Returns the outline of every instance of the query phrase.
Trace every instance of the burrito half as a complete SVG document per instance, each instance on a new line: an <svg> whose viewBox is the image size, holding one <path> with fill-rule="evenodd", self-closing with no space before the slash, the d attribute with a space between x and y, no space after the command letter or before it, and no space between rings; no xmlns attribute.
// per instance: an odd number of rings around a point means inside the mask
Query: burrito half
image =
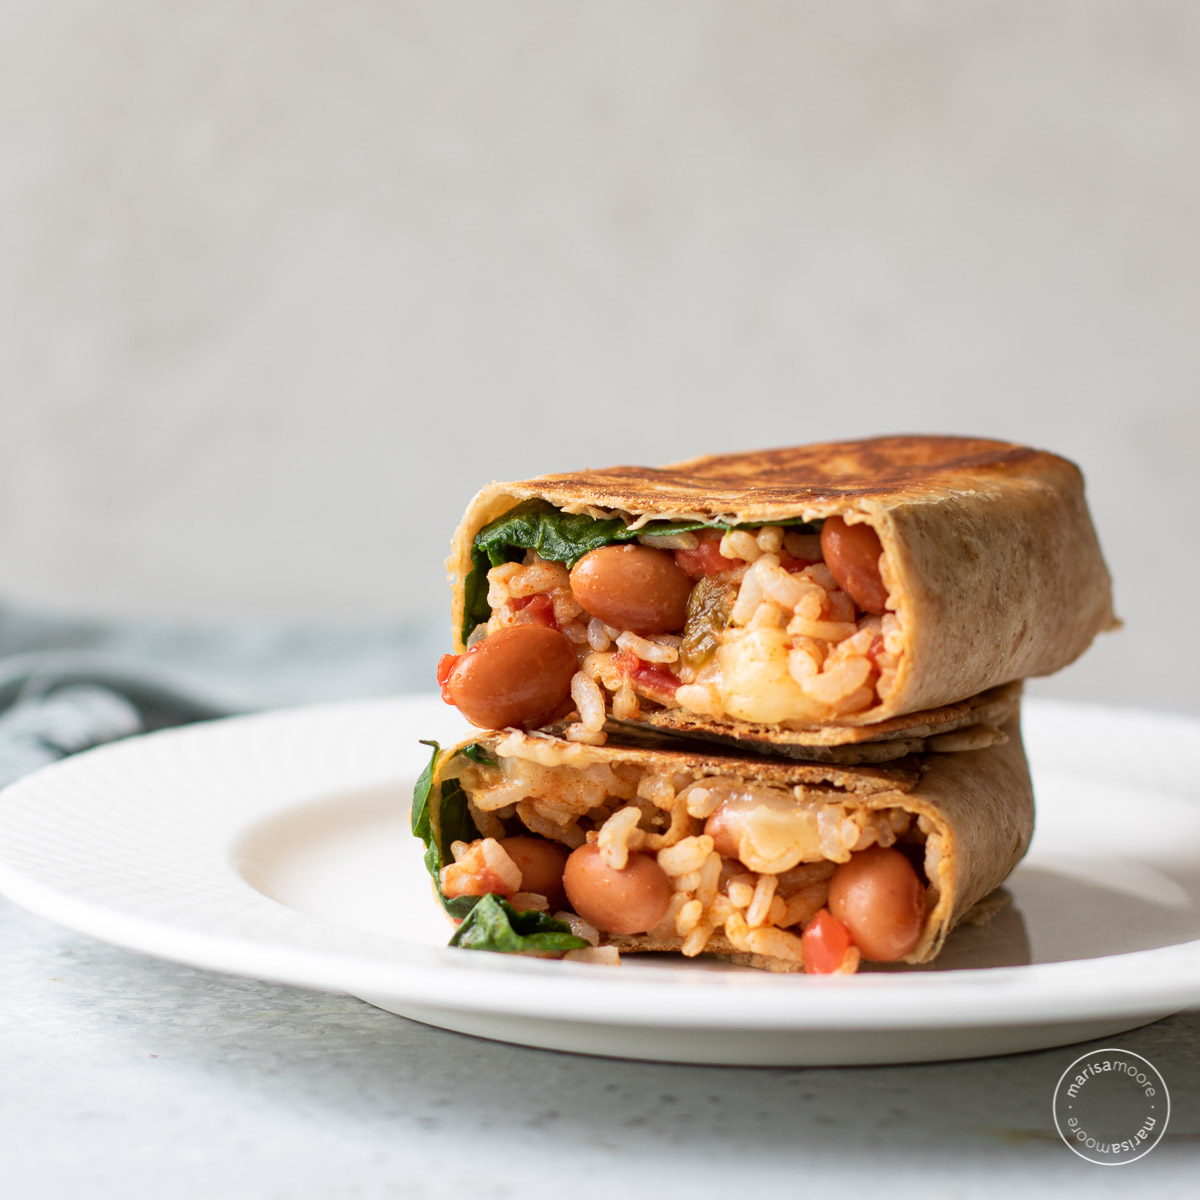
<svg viewBox="0 0 1200 1200"><path fill-rule="evenodd" d="M1084 651L1098 632L1115 627L1110 582L1084 498L1082 474L1071 462L1048 453L1004 442L965 438L908 436L705 457L659 469L619 467L488 486L474 498L456 534L450 566L456 651L438 665L443 695L480 728L536 728L575 711L569 739L600 743L606 718L640 722L691 737L735 738L785 752L895 738L894 720L918 714L926 737L976 724L996 724L996 686L1061 669Z"/></svg>
<svg viewBox="0 0 1200 1200"><path fill-rule="evenodd" d="M852 972L862 961L924 963L936 956L950 930L1009 875L1028 847L1034 822L1033 794L1016 721L1004 742L979 750L911 757L884 767L847 767L741 755L664 739L648 744L586 745L539 732L490 732L435 755L415 790L412 829L427 844L426 863L444 908L458 924L452 946L615 961L618 951L677 951L688 957L704 953L774 971Z"/></svg>

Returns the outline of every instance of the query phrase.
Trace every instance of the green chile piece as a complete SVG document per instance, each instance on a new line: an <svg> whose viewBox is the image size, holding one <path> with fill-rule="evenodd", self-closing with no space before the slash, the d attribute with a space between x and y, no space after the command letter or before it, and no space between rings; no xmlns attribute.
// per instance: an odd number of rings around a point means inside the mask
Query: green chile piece
<svg viewBox="0 0 1200 1200"><path fill-rule="evenodd" d="M680 663L694 672L699 671L712 657L718 646L721 632L727 627L735 598L734 586L707 575L696 584L689 598L686 622L680 650Z"/></svg>

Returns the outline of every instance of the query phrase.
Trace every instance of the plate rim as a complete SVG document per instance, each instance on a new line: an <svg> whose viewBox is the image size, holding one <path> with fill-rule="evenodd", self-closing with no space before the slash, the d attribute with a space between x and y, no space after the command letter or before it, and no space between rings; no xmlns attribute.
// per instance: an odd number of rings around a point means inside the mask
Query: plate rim
<svg viewBox="0 0 1200 1200"><path fill-rule="evenodd" d="M696 972L644 964L627 971L428 947L331 923L267 898L228 866L254 906L265 903L290 916L273 924L269 942L231 930L212 932L124 911L51 885L14 861L3 839L14 814L65 783L70 788L94 773L117 770L149 753L145 747L200 746L211 739L235 741L293 726L383 722L436 711L437 695L419 694L287 708L197 723L111 743L41 769L0 791L0 894L52 921L126 949L212 971L327 991L382 995L454 1011L642 1027L779 1031L933 1028L968 1029L1156 1013L1200 1005L1200 938L1163 947L1061 962L937 972L866 974L849 978L745 973ZM1161 720L1164 714L1027 698L1025 716L1076 714L1102 721ZM267 812L258 812L223 838L230 847ZM1171 719L1200 741L1200 720L1170 713ZM346 779L346 790L364 786L363 781Z"/></svg>

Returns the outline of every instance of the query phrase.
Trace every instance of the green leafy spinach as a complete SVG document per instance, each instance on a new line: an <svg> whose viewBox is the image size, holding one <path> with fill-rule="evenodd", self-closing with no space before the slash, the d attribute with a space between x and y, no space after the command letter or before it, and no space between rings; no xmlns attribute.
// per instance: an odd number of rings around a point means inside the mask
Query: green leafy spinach
<svg viewBox="0 0 1200 1200"><path fill-rule="evenodd" d="M472 743L462 749L461 753L478 764L488 766L494 766L498 765L498 760L487 753L487 751L478 743Z"/></svg>
<svg viewBox="0 0 1200 1200"><path fill-rule="evenodd" d="M462 922L451 939L450 946L513 953L536 951L557 952L586 947L588 943L570 933L569 926L538 911L520 912L495 895L446 897L440 887L440 871L451 859L450 847L455 840L472 841L480 834L471 817L465 791L455 778L440 784L436 823L434 817L433 776L440 750L437 741L421 741L432 748L431 758L415 784L411 814L411 832L425 844L424 862L443 907L450 916ZM477 762L494 763L475 742L463 752Z"/></svg>
<svg viewBox="0 0 1200 1200"><path fill-rule="evenodd" d="M456 947L505 953L550 952L558 953L586 947L589 943L570 933L569 926L543 912L533 911L519 912L505 900L493 894L480 897L452 937L449 944Z"/></svg>
<svg viewBox="0 0 1200 1200"><path fill-rule="evenodd" d="M467 896L448 898L440 890L440 870L452 860L451 847L455 840L470 841L478 838L479 833L470 815L466 794L457 780L448 780L440 786L440 801L437 806L437 820L435 828L431 799L433 773L440 750L437 741L421 741L432 748L431 760L415 784L411 816L412 833L425 843L424 862L444 909L453 917L461 918L467 915L478 898Z"/></svg>
<svg viewBox="0 0 1200 1200"><path fill-rule="evenodd" d="M464 583L465 605L461 635L464 643L476 626L489 620L487 572L489 568L520 559L527 550L535 550L543 559L563 563L569 568L590 551L610 544L634 540L643 535L659 536L710 529L726 531L732 528L753 528L701 521L652 521L634 530L618 518L602 520L582 514L567 514L541 499L531 499L522 503L479 531L472 545L472 568ZM815 532L819 526L794 518L775 523Z"/></svg>

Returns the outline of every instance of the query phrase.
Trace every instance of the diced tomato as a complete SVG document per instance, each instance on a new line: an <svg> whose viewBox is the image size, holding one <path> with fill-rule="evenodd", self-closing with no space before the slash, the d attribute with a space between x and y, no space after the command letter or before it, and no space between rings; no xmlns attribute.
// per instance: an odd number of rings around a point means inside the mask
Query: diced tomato
<svg viewBox="0 0 1200 1200"><path fill-rule="evenodd" d="M678 550L674 552L677 565L688 575L695 579L708 575L718 574L732 569L740 565L740 560L726 558L720 551L720 534L698 534L700 539L697 548L690 550Z"/></svg>
<svg viewBox="0 0 1200 1200"><path fill-rule="evenodd" d="M805 928L802 935L802 945L806 972L813 974L832 974L843 962L851 943L849 931L846 925L831 914L828 909L821 908Z"/></svg>
<svg viewBox="0 0 1200 1200"><path fill-rule="evenodd" d="M531 623L541 624L553 628L559 628L555 617L552 597L548 593L542 592L523 597L516 598L511 601L512 610L524 613L524 619Z"/></svg>
<svg viewBox="0 0 1200 1200"><path fill-rule="evenodd" d="M818 560L811 560L800 558L796 558L784 552L779 555L780 561L780 565L785 571L792 572L799 572L812 565Z"/></svg>
<svg viewBox="0 0 1200 1200"><path fill-rule="evenodd" d="M634 681L653 695L664 695L673 698L680 684L679 678L661 666L654 664L641 663L633 674Z"/></svg>
<svg viewBox="0 0 1200 1200"><path fill-rule="evenodd" d="M675 675L660 665L647 663L640 659L630 652L620 652L614 658L614 664L622 674L629 676L636 684L650 694L652 699L673 698L681 682Z"/></svg>
<svg viewBox="0 0 1200 1200"><path fill-rule="evenodd" d="M440 689L442 698L447 704L454 704L453 699L449 691L449 677L462 655L446 654L439 659L436 671L436 679Z"/></svg>
<svg viewBox="0 0 1200 1200"><path fill-rule="evenodd" d="M878 661L879 655L884 651L884 639L878 635L873 638L867 652L867 656L872 663L878 668L879 664Z"/></svg>

